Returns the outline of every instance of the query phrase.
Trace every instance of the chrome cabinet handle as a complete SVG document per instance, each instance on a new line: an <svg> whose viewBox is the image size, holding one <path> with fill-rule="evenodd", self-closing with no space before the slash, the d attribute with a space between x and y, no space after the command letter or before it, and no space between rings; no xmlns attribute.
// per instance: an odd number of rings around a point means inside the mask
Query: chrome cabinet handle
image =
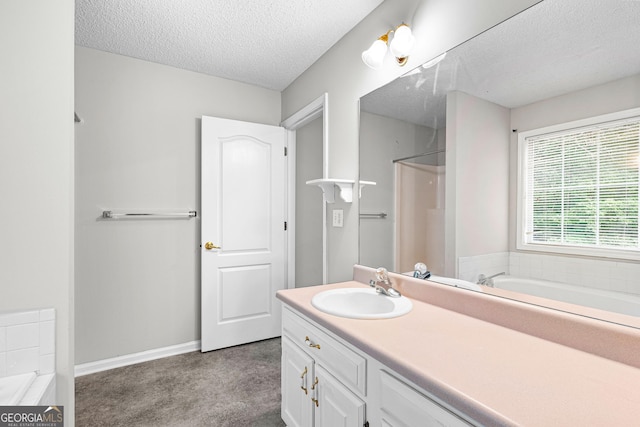
<svg viewBox="0 0 640 427"><path fill-rule="evenodd" d="M310 347L318 349L320 349L320 345L312 342L308 336L306 336L305 339L305 344Z"/></svg>

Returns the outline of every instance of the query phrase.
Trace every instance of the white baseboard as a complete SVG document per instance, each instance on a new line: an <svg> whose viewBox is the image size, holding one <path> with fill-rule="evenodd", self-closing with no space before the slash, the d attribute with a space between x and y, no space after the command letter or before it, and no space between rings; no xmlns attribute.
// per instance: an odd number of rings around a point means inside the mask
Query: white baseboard
<svg viewBox="0 0 640 427"><path fill-rule="evenodd" d="M182 344L150 350L142 352L82 364L75 366L75 377L86 375L125 366L172 356L199 350L201 349L201 344L199 340Z"/></svg>

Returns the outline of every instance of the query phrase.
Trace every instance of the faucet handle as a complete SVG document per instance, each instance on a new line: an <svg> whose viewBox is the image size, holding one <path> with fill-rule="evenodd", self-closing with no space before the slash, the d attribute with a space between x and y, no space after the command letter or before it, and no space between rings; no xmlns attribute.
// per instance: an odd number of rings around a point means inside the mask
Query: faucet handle
<svg viewBox="0 0 640 427"><path fill-rule="evenodd" d="M419 262L414 265L414 271L420 274L423 274L427 273L428 269L426 265L427 264L421 263L423 262Z"/></svg>
<svg viewBox="0 0 640 427"><path fill-rule="evenodd" d="M376 269L375 276L378 281L382 282L386 282L389 280L388 277L388 272L384 267L380 267Z"/></svg>

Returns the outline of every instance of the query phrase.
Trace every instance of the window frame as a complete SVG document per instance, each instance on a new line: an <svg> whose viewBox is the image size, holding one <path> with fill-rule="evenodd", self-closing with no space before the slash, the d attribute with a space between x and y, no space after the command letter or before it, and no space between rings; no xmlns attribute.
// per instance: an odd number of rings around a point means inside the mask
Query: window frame
<svg viewBox="0 0 640 427"><path fill-rule="evenodd" d="M573 129L637 117L640 119L640 108L631 109L558 124L541 128L518 132L517 161L516 239L516 248L519 250L582 256L600 257L640 261L640 248L637 250L573 246L561 244L552 244L530 243L526 241L526 210L527 194L526 190L527 182L527 159L526 155L527 141L529 137L566 131Z"/></svg>

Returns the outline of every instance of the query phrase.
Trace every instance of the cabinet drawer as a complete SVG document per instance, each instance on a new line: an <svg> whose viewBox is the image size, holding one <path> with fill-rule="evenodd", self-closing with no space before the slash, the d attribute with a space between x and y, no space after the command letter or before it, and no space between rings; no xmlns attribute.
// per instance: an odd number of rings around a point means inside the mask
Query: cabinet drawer
<svg viewBox="0 0 640 427"><path fill-rule="evenodd" d="M382 370L380 372L382 425L395 427L430 426L467 427L472 425L413 388Z"/></svg>
<svg viewBox="0 0 640 427"><path fill-rule="evenodd" d="M358 392L362 395L366 395L366 359L348 348L318 328L284 306L283 311L283 334L302 348L319 364L323 366L347 387Z"/></svg>

